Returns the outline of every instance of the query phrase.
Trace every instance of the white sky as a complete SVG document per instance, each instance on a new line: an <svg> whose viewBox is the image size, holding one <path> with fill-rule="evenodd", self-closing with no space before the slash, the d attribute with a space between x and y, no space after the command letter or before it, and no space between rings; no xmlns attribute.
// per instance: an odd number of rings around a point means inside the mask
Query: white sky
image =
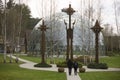
<svg viewBox="0 0 120 80"><path fill-rule="evenodd" d="M103 22L103 24L109 23L110 24L115 25L115 15L114 10L113 6L114 8L113 2L114 0L91 0L89 1L93 1L94 7L96 7L96 12L100 4L102 7L102 17L101 15ZM47 17L50 13L49 14L50 10L50 2L51 0L43 0L44 2L43 4L47 4L45 5L43 5L43 9L44 9L42 13L42 9L41 5L42 6L42 0L21 0L20 1L25 3L30 7L31 11L31 15L34 17L45 17L47 14ZM61 9L66 8L68 8L69 3L71 3L72 7L77 11L80 13L81 5L81 0L52 0L54 1L56 2L55 12L61 12ZM84 3L88 3L89 0L82 0L86 2ZM20 0L15 0L14 0L16 2ZM116 1L120 2L120 0L116 0ZM86 6L85 4L85 6L84 9ZM6 0L2 0L4 1Z"/></svg>
<svg viewBox="0 0 120 80"><path fill-rule="evenodd" d="M90 3L93 3L93 7L97 8L96 9L95 12L96 10L96 15L100 6L101 8L102 6L101 17L102 21L101 25L108 24L106 23L110 24L115 27L114 29L115 33L117 31L116 29L115 22L115 18L114 3L113 5L114 1L114 0L90 0L91 1L93 1ZM28 4L31 10L31 15L34 17L44 17L50 15L50 6L51 8L50 3L51 0L24 0L20 0L22 1L27 4ZM65 8L69 8L68 7L71 2L72 8L74 8L77 12L81 13L81 4L82 6L81 1L81 0L52 0L53 1L57 2L56 3L55 12L61 12L61 9ZM82 0L82 1L84 1L85 5L83 8L86 9L84 8L88 7L87 2L88 4L89 0L84 0ZM43 9L45 10L42 10L42 1L44 1L43 4ZM120 3L120 0L115 0L116 1ZM95 18L97 19L98 17L96 16ZM120 19L120 14L119 17Z"/></svg>
<svg viewBox="0 0 120 80"><path fill-rule="evenodd" d="M113 2L114 0L100 0L101 4L103 8L102 11L102 16L104 20L105 23L109 23L114 24L115 23L113 19L114 17L114 11L113 6L114 8ZM81 0L55 0L57 5L56 8L56 12L61 12L61 9L68 7L69 3L71 3L73 8L77 11L79 11L80 10ZM31 13L33 17L41 17L41 8L40 10L41 6L41 0L23 0L26 1L30 8L32 12L33 13ZM50 8L49 3L50 0L42 0L45 1L46 4L49 4L47 5L48 7L46 10L49 8ZM47 12L46 13L44 9L43 14L45 15ZM97 3L93 4L96 5L100 5ZM99 0L92 0L97 2ZM88 0L84 0L87 2L88 2ZM115 0L117 1L119 1L120 3L120 0ZM45 5L44 8L45 10Z"/></svg>

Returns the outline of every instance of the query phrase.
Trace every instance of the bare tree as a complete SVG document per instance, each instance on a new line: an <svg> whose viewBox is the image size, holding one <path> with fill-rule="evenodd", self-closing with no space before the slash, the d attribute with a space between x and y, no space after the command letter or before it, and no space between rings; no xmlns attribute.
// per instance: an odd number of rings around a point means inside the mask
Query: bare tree
<svg viewBox="0 0 120 80"><path fill-rule="evenodd" d="M114 7L115 15L115 19L117 30L118 35L119 33L119 28L118 20L118 16L117 12L118 14L117 9L116 0L114 0Z"/></svg>
<svg viewBox="0 0 120 80"><path fill-rule="evenodd" d="M120 28L119 24L118 20L119 22L119 15L118 17L119 13L118 15L119 11L119 7L120 8L119 6L117 11L117 2L118 1L114 0L114 6L115 16L115 20L117 29L118 37L118 39L120 35L119 28L120 30L119 26ZM118 43L120 46L120 41Z"/></svg>
<svg viewBox="0 0 120 80"><path fill-rule="evenodd" d="M5 1L5 7L4 12L5 16L4 17L4 29L5 27L4 32L4 63L6 63L6 55L7 49L6 40L7 42L6 37L6 23L7 25L6 20L6 15L7 17L6 10L6 0Z"/></svg>

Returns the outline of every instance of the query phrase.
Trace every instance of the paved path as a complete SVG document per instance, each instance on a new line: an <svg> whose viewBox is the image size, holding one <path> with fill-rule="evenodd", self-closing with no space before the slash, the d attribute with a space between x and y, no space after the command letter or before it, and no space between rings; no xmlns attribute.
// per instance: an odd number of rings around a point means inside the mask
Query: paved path
<svg viewBox="0 0 120 80"><path fill-rule="evenodd" d="M57 71L58 73L58 69L55 64L50 64L53 66L50 68L38 68L33 66L36 64L38 64L24 59L19 58L19 61L25 62L25 63L18 65L22 68L25 68L29 69L40 70L53 71ZM66 67L65 70L67 76L67 80L80 80L82 79L78 76L80 75L74 75L73 70L72 73L69 77L68 70ZM14 57L13 55L12 58L16 59L15 55ZM9 56L9 55L8 54L8 56Z"/></svg>
<svg viewBox="0 0 120 80"><path fill-rule="evenodd" d="M58 71L58 69L55 64L50 64L53 66L50 68L38 68L33 66L36 64L38 64L24 59L19 58L20 62L21 61L26 63L18 65L22 68L32 69L36 70L40 70L53 71ZM120 71L120 68L115 68L101 69L90 69L85 66L83 66L86 70L86 72L91 72L95 71L93 72L98 71ZM68 70L66 67L65 70L67 76L67 80L81 80L80 76L78 75L74 75L74 71L72 71L72 73L69 77ZM15 59L17 57L13 56L11 57ZM8 56L9 56L9 55L8 54Z"/></svg>
<svg viewBox="0 0 120 80"><path fill-rule="evenodd" d="M88 66L83 66L86 70L86 72L93 72L100 71L98 72L103 71L120 71L120 68L114 68L102 69L91 69L86 67Z"/></svg>

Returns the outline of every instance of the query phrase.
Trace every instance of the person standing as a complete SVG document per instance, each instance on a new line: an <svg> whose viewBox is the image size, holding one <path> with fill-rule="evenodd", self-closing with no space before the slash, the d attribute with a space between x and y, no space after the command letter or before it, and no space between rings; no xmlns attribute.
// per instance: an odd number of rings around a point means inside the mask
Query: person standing
<svg viewBox="0 0 120 80"><path fill-rule="evenodd" d="M77 75L78 64L77 61L74 61L73 66L74 70L74 74Z"/></svg>
<svg viewBox="0 0 120 80"><path fill-rule="evenodd" d="M69 75L71 75L73 64L72 60L70 58L67 62L68 69L69 73Z"/></svg>

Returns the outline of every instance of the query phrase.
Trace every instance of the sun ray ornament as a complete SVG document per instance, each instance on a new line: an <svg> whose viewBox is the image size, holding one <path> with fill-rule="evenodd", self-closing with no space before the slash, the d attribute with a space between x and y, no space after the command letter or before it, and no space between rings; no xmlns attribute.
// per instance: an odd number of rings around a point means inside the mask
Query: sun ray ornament
<svg viewBox="0 0 120 80"><path fill-rule="evenodd" d="M66 26L67 40L67 49L66 56L66 60L70 59L73 60L73 32L75 21L73 22L73 26L71 28L71 16L75 11L71 6L71 4L69 4L69 8L64 8L63 7L62 12L68 13L66 14L69 15L69 27L67 29L67 24L64 19L64 22ZM70 54L70 58L69 56Z"/></svg>

